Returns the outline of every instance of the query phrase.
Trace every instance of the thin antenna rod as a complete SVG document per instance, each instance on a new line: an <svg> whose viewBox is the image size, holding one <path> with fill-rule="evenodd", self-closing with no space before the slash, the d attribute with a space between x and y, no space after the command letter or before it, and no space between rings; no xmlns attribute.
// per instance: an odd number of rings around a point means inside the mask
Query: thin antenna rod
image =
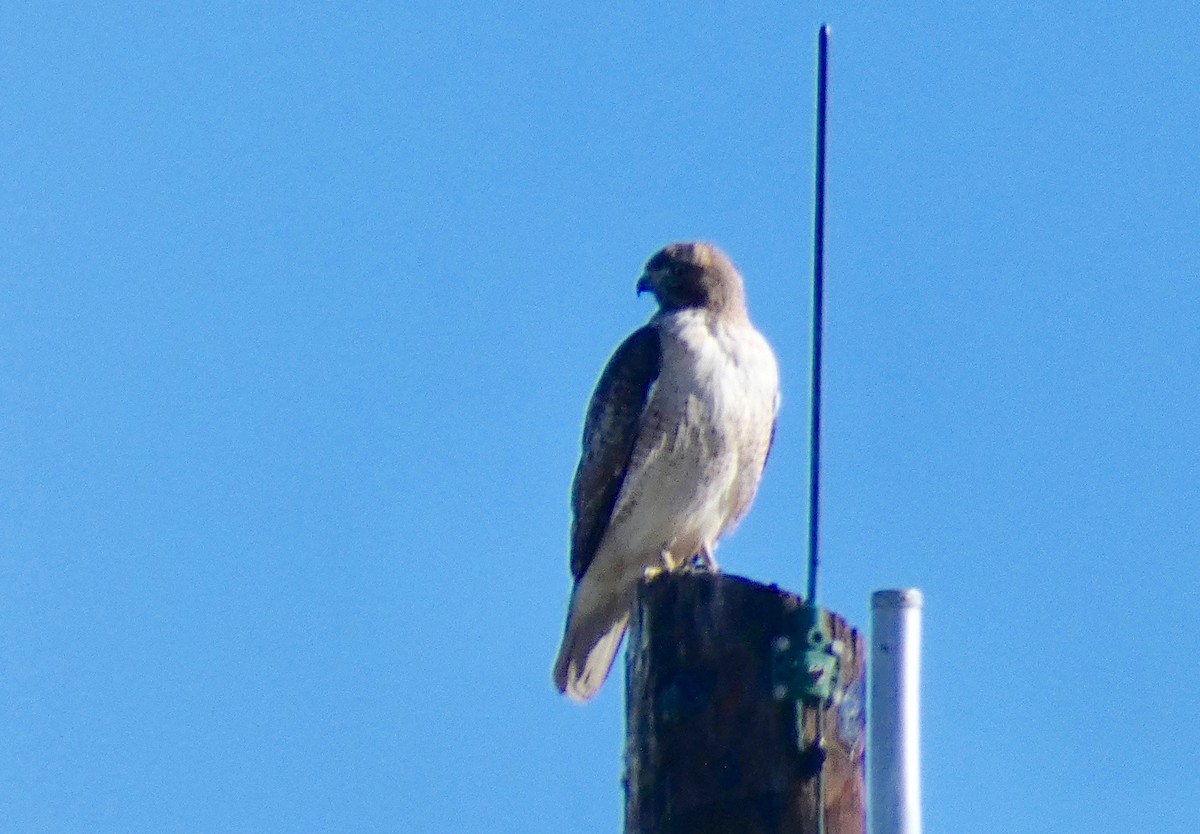
<svg viewBox="0 0 1200 834"><path fill-rule="evenodd" d="M829 27L824 24L819 29L818 45L814 233L811 402L809 538L807 603L815 606L819 560L820 432L823 313L826 139L827 75Z"/></svg>

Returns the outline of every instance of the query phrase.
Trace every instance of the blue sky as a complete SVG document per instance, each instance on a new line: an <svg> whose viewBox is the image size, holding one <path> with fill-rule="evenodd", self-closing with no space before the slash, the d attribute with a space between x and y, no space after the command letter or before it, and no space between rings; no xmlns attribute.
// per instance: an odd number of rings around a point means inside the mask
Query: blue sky
<svg viewBox="0 0 1200 834"><path fill-rule="evenodd" d="M915 3L904 10L822 3L437 3L316 5L8 4L0 20L0 700L0 830L32 832L292 831L583 832L619 830L622 709L619 679L582 710L558 697L548 679L567 594L567 495L585 402L610 350L653 311L633 290L644 259L668 241L701 236L723 245L745 272L752 314L780 355L786 404L757 507L719 553L726 570L800 589L805 534L812 74L816 25L832 26L822 600L864 627L872 589L917 585L926 592L925 791L929 832L1042 832L1195 831L1200 818L1197 532L1200 528L1200 153L1200 15L1181 4L1139 3L1136 17L1103 4Z"/></svg>

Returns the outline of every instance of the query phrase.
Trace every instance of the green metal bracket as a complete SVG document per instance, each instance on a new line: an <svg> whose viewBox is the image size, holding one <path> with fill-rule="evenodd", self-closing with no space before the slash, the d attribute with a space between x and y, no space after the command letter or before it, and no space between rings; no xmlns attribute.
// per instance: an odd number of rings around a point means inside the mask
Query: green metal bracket
<svg viewBox="0 0 1200 834"><path fill-rule="evenodd" d="M821 774L825 756L823 734L824 710L838 700L841 693L838 688L843 646L833 639L830 613L824 609L799 604L789 615L783 634L776 637L772 644L772 695L779 702L793 702L795 711L796 741L803 767L814 775ZM803 714L805 705L818 707L816 738L810 745L804 742Z"/></svg>
<svg viewBox="0 0 1200 834"><path fill-rule="evenodd" d="M835 698L840 668L840 648L833 639L829 611L802 605L795 610L784 633L775 638L772 647L772 693L777 701L799 701L809 704L830 705Z"/></svg>

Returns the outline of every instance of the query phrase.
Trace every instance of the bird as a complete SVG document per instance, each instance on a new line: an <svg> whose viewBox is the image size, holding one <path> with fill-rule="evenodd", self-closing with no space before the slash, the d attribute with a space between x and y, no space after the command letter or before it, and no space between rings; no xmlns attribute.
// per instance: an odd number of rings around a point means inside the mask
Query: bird
<svg viewBox="0 0 1200 834"><path fill-rule="evenodd" d="M774 437L780 401L778 364L770 345L749 319L742 276L730 258L713 243L692 241L670 244L650 257L636 286L637 294L651 292L659 305L652 317L619 345L602 372L586 411L580 456L571 488L570 568L573 580L564 633L552 676L559 691L580 704L593 698L607 678L630 619L639 581L662 571L719 570L714 554L718 541L741 521L753 503Z"/></svg>

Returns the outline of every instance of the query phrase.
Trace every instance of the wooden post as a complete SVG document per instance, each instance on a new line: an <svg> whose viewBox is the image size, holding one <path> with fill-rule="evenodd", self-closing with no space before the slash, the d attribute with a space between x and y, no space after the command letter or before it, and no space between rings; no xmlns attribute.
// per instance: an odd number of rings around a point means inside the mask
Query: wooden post
<svg viewBox="0 0 1200 834"><path fill-rule="evenodd" d="M812 613L799 597L778 588L721 573L663 574L642 584L629 634L627 662L626 834L861 834L865 833L864 749L865 711L864 647L860 634L836 614L823 619L829 654L837 664L829 700L794 700L795 688L780 681L798 655L787 650L806 641L803 617ZM824 741L818 745L818 716Z"/></svg>

